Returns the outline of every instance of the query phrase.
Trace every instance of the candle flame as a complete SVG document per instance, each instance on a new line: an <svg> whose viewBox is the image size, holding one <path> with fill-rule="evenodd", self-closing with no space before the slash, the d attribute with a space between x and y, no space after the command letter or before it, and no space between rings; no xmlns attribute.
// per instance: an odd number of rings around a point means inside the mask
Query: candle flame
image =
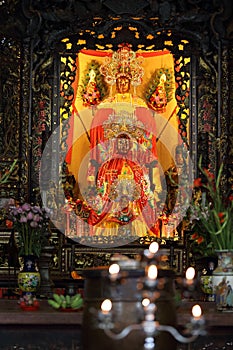
<svg viewBox="0 0 233 350"><path fill-rule="evenodd" d="M189 267L186 271L186 278L187 280L191 280L194 279L195 273L195 269L193 267Z"/></svg>
<svg viewBox="0 0 233 350"><path fill-rule="evenodd" d="M109 269L109 273L111 274L115 274L119 273L120 269L120 266L116 263L111 265L110 265Z"/></svg>
<svg viewBox="0 0 233 350"><path fill-rule="evenodd" d="M151 265L148 267L148 271L147 274L149 279L156 279L157 277L158 272L157 267L156 265Z"/></svg>
<svg viewBox="0 0 233 350"><path fill-rule="evenodd" d="M157 251L159 250L159 244L156 242L152 242L149 247L149 249L150 253L154 254L158 252Z"/></svg>
<svg viewBox="0 0 233 350"><path fill-rule="evenodd" d="M142 303L143 307L147 307L150 303L150 299L148 298L144 298L142 301Z"/></svg>
<svg viewBox="0 0 233 350"><path fill-rule="evenodd" d="M112 303L110 299L106 299L102 302L101 307L101 309L103 313L107 313L111 311L112 307Z"/></svg>
<svg viewBox="0 0 233 350"><path fill-rule="evenodd" d="M202 314L202 310L200 306L200 305L197 304L193 306L192 309L192 314L194 318L200 318Z"/></svg>

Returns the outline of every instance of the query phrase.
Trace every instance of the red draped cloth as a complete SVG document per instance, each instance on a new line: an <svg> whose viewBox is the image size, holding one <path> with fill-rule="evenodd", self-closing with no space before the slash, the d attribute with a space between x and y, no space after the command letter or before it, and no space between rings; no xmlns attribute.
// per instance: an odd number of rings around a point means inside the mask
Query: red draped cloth
<svg viewBox="0 0 233 350"><path fill-rule="evenodd" d="M120 124L118 116L114 117L115 108L102 108L97 111L92 124L90 132L91 148L91 164L89 168L88 175L90 179L94 180L99 192L102 202L101 210L98 212L94 209L90 211L89 222L90 225L104 228L109 225L116 227L116 224L122 226L131 223L138 218L145 223L148 232L158 235L158 226L156 204L151 187L149 169L151 164L157 162L156 141L156 128L154 119L149 109L140 106L135 108L132 118L130 114L122 121L126 124ZM123 143L129 144L129 148L127 152L120 152L117 144L123 140ZM147 233L138 232L139 237ZM124 199L127 200L124 207Z"/></svg>

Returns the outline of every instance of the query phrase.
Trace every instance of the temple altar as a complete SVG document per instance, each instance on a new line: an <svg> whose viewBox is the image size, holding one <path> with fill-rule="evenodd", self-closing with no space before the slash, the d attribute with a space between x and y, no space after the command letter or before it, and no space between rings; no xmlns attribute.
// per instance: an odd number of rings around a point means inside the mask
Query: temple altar
<svg viewBox="0 0 233 350"><path fill-rule="evenodd" d="M194 232L188 211L191 200L194 180L204 177L199 168L200 158L204 169L215 175L222 164L222 177L219 183L222 193L232 198L233 182L233 107L233 21L233 5L231 1L165 0L151 1L147 0L131 1L98 0L36 1L2 0L0 4L0 276L0 335L2 348L7 350L12 347L29 349L31 345L39 349L81 349L83 312L58 312L48 307L46 299L56 290L66 292L75 288L82 290L84 269L108 267L113 256L122 255L137 262L142 253L154 242L159 243L165 262L178 278L183 278L187 267L194 266L199 279L206 267L207 249L200 250L201 230ZM43 274L42 292L38 294L40 309L35 312L23 312L17 303L17 278L19 271L19 232L8 225L9 206L32 202L39 207L47 207L52 211L46 248L38 260ZM229 349L233 347L232 331L233 327L232 313L223 313L216 311L214 302L206 302L200 297L208 333L189 345L178 345L177 350ZM190 316L190 302L183 300L177 308L178 329L182 331ZM194 233L198 234L195 249L191 238ZM201 203L207 205L210 198L202 196ZM125 91L119 92L118 78L124 87ZM42 333L46 342L40 342Z"/></svg>

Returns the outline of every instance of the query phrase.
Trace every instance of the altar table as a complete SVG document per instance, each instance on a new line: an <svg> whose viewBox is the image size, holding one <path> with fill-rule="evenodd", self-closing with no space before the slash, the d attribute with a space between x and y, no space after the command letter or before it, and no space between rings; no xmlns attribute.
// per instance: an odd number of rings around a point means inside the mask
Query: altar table
<svg viewBox="0 0 233 350"><path fill-rule="evenodd" d="M1 300L0 301L0 350L84 350L81 343L82 323L82 311L74 312L64 312L53 309L48 305L47 300L41 300L39 310L30 312L22 310L16 300ZM211 302L200 302L206 322L206 336L200 337L193 343L188 345L178 344L177 350L200 350L204 349L208 350L229 349L233 349L233 312L224 313L216 311L215 304ZM177 315L178 327L180 331L190 321L191 309L196 302L182 302L177 309Z"/></svg>

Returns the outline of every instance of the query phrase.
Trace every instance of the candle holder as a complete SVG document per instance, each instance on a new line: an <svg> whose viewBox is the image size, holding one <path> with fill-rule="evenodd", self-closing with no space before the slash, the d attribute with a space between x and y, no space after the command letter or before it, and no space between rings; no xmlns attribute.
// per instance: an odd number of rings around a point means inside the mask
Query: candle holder
<svg viewBox="0 0 233 350"><path fill-rule="evenodd" d="M166 282L166 277L158 278L159 254L159 250L150 249L145 250L142 256L141 265L144 269L144 276L139 278L138 283L138 293L140 294L141 302L141 311L142 319L139 321L128 325L121 330L117 332L116 322L114 318L114 303L112 303L110 299L105 299L101 305L101 309L97 311L96 315L98 328L103 330L106 335L112 339L117 340L123 339L132 332L139 331L143 332L144 336L144 349L155 349L156 345L156 337L162 332L167 332L177 341L181 343L190 343L196 340L200 336L206 334L205 329L205 320L202 315L202 311L199 305L195 305L192 309L192 313L190 313L190 320L182 334L175 327L168 324L161 324L157 319L157 300L160 296ZM113 287L120 283L121 279L125 277L125 271L123 273L118 265L116 264L109 266L108 274L104 277L109 279L110 286ZM195 275L195 271L192 267L186 270L186 278L184 278L179 282L183 284L183 288L192 292L196 285Z"/></svg>

